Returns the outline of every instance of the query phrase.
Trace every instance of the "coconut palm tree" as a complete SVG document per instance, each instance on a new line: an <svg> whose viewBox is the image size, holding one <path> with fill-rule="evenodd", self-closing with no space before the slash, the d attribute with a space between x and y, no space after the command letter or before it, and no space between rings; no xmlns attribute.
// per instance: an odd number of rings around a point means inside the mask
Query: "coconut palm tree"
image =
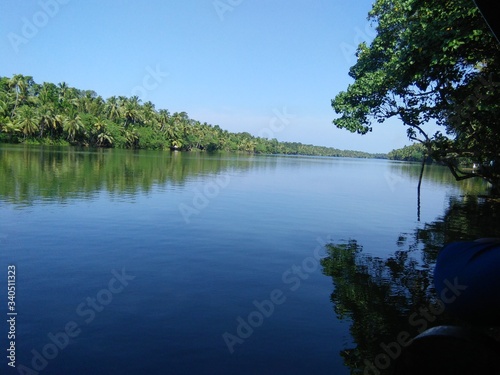
<svg viewBox="0 0 500 375"><path fill-rule="evenodd" d="M93 115L94 116L98 116L104 113L105 102L101 96L98 96L87 100L86 107L87 112Z"/></svg>
<svg viewBox="0 0 500 375"><path fill-rule="evenodd" d="M2 132L8 134L13 135L19 132L20 130L14 123L10 118L11 117L3 116L5 117L0 117L0 132Z"/></svg>
<svg viewBox="0 0 500 375"><path fill-rule="evenodd" d="M66 82L62 82L57 85L59 93L58 98L59 102L61 103L66 100L69 88Z"/></svg>
<svg viewBox="0 0 500 375"><path fill-rule="evenodd" d="M11 118L14 117L17 106L25 101L28 95L28 88L34 83L32 76L25 76L18 74L12 77L9 81L9 86L14 92L16 97L14 107L11 114Z"/></svg>
<svg viewBox="0 0 500 375"><path fill-rule="evenodd" d="M125 130L124 134L124 138L125 136L127 146L131 148L136 148L138 145L139 137L135 129L131 129L133 130Z"/></svg>
<svg viewBox="0 0 500 375"><path fill-rule="evenodd" d="M114 140L112 136L107 133L103 132L99 134L97 138L98 140L98 146L102 147L108 145L106 146L110 146L113 144Z"/></svg>
<svg viewBox="0 0 500 375"><path fill-rule="evenodd" d="M170 114L168 110L162 109L158 112L158 117L157 115L159 126L160 124L160 131L164 132L166 125L167 127L170 118Z"/></svg>
<svg viewBox="0 0 500 375"><path fill-rule="evenodd" d="M31 107L27 105L23 105L18 108L15 115L14 124L23 134L25 138L32 135L39 130L39 115L35 108Z"/></svg>
<svg viewBox="0 0 500 375"><path fill-rule="evenodd" d="M126 100L121 103L120 111L121 117L125 119L124 125L125 129L129 124L134 124L142 119L140 111L139 100L137 96L130 98L130 100Z"/></svg>
<svg viewBox="0 0 500 375"><path fill-rule="evenodd" d="M43 105L55 104L57 102L57 98L56 93L57 88L54 84L45 82L41 85L37 85L39 86L38 95L37 97L40 104Z"/></svg>
<svg viewBox="0 0 500 375"><path fill-rule="evenodd" d="M97 145L97 138L99 134L106 131L106 124L105 119L100 116L96 116L98 117L93 118L89 136L89 140L92 145Z"/></svg>
<svg viewBox="0 0 500 375"><path fill-rule="evenodd" d="M51 129L56 127L55 120L56 122L56 118L55 111L53 105L49 104L45 104L41 106L40 106L38 110L39 114L39 131L40 129L39 137L42 138L43 136L44 130L47 128Z"/></svg>
<svg viewBox="0 0 500 375"><path fill-rule="evenodd" d="M93 126L94 124L94 130L99 133L105 130L106 125L104 120L102 117L98 116L99 117L96 117Z"/></svg>
<svg viewBox="0 0 500 375"><path fill-rule="evenodd" d="M8 97L6 93L2 92L0 92L0 116L7 116L7 114L9 103Z"/></svg>
<svg viewBox="0 0 500 375"><path fill-rule="evenodd" d="M51 124L52 126L50 130L50 134L53 139L57 134L61 134L63 130L63 125L66 118L66 116L58 113L54 116L54 120Z"/></svg>
<svg viewBox="0 0 500 375"><path fill-rule="evenodd" d="M141 114L142 121L146 124L151 125L155 122L157 113L155 109L155 105L150 101L143 103Z"/></svg>
<svg viewBox="0 0 500 375"><path fill-rule="evenodd" d="M117 120L120 116L120 104L119 99L115 96L111 96L113 97L108 98L105 104L105 112L108 118L113 121Z"/></svg>
<svg viewBox="0 0 500 375"><path fill-rule="evenodd" d="M76 135L82 130L84 126L79 115L76 113L72 113L64 120L63 125L63 129L64 131L67 135L67 140L71 142L74 142L75 138Z"/></svg>
<svg viewBox="0 0 500 375"><path fill-rule="evenodd" d="M254 139L248 138L246 139L244 139L241 143L241 149L248 152L254 152L257 145L257 143Z"/></svg>

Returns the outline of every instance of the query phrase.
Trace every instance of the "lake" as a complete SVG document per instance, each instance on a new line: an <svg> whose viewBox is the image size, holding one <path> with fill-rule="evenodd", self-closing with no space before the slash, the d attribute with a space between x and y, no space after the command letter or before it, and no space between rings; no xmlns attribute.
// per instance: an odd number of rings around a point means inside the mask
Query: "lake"
<svg viewBox="0 0 500 375"><path fill-rule="evenodd" d="M0 145L0 251L1 277L5 281L9 264L15 266L15 360L17 371L3 363L1 373L85 374L347 374L362 370L381 350L379 344L405 330L417 335L417 328L408 325L408 314L433 296L431 273L437 250L448 241L498 235L499 224L491 219L496 209L479 196L487 190L484 182L468 180L457 184L445 167L427 166L422 184L420 208L416 199L420 165L384 160L118 150ZM3 318L2 351L9 349L7 314L7 288L3 282L0 289Z"/></svg>

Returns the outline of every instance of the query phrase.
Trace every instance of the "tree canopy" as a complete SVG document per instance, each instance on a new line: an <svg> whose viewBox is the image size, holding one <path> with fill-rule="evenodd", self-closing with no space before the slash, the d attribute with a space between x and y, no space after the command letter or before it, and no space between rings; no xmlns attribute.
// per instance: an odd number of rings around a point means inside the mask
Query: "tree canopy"
<svg viewBox="0 0 500 375"><path fill-rule="evenodd" d="M367 18L376 26L377 33L371 44L361 43L357 50L357 61L348 74L355 80L332 100L332 107L339 116L332 121L337 127L361 134L369 133L375 123L381 123L390 118L398 118L405 127L409 138L425 145L428 155L437 161L447 165L457 180L473 177L482 177L498 188L500 180L500 104L498 100L500 92L500 48L473 1L469 0L376 0ZM474 171L461 169L460 162L465 157L481 166ZM427 129L433 122L443 129L431 135Z"/></svg>

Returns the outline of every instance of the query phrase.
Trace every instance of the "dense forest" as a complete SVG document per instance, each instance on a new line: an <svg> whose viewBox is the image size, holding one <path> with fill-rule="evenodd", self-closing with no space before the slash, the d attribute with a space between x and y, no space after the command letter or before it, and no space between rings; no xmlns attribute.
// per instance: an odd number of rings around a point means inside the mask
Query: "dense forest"
<svg viewBox="0 0 500 375"><path fill-rule="evenodd" d="M113 96L105 100L92 90L82 90L70 87L64 82L59 84L47 83L37 84L31 76L15 75L11 78L0 76L0 142L13 143L71 145L94 147L106 147L148 149L170 149L186 151L194 150L217 151L242 151L251 153L354 157L369 158L373 157L384 158L385 154L376 154L303 144L298 142L280 142L276 139L270 139L253 136L247 132L232 133L222 129L217 125L208 124L189 118L185 112L170 113L167 109L156 109L154 104L149 101L144 103L137 97Z"/></svg>
<svg viewBox="0 0 500 375"><path fill-rule="evenodd" d="M387 156L390 160L411 161L422 161L423 157L428 157L426 148L423 144L419 143L415 143L413 144L399 149L395 149L389 152Z"/></svg>
<svg viewBox="0 0 500 375"><path fill-rule="evenodd" d="M387 158L391 160L405 161L414 162L421 162L425 158L427 164L434 164L445 165L447 164L440 160L435 160L430 156L427 148L421 143L414 143L414 144L397 149L392 150L387 154ZM456 162L456 166L459 166L464 169L472 167L474 163L474 159L467 157L460 157Z"/></svg>

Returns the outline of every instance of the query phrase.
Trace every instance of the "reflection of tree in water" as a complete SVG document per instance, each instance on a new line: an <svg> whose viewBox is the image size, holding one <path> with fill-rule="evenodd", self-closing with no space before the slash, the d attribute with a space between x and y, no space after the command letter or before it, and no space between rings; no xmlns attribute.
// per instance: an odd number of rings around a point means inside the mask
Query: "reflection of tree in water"
<svg viewBox="0 0 500 375"><path fill-rule="evenodd" d="M464 196L459 198L455 197L450 197L449 206L444 216L437 221L427 224L421 229L417 229L415 235L426 247L436 245L440 247L446 243L463 240L471 240L482 237L498 237L500 234L500 200L486 197Z"/></svg>
<svg viewBox="0 0 500 375"><path fill-rule="evenodd" d="M250 156L234 154L227 156L222 153L187 153L164 151L103 149L93 149L70 147L17 146L3 145L0 149L0 175L5 178L0 179L0 199L16 204L29 204L38 199L62 201L83 196L89 198L104 190L115 196L148 192L155 186L181 186L191 179L200 176L215 176L257 168L266 168L274 166L272 158L261 165L252 162Z"/></svg>
<svg viewBox="0 0 500 375"><path fill-rule="evenodd" d="M362 370L365 366L365 360L373 362L379 352L383 352L379 344L394 341L400 331L408 325L408 317L413 306L422 306L426 304L429 294L428 270L421 266L408 252L399 251L392 257L386 260L372 257L363 253L362 247L354 240L344 244L327 244L328 257L322 260L325 274L332 277L335 289L331 296L335 311L339 319L347 318L352 322L350 332L357 346L343 351L341 355L344 359L345 364L355 373Z"/></svg>
<svg viewBox="0 0 500 375"><path fill-rule="evenodd" d="M433 326L444 324L461 324L436 307L433 287L432 274L438 251L445 243L461 240L468 240L483 237L500 237L500 204L494 200L474 197L463 197L462 199L450 198L450 204L444 216L415 230L413 234L401 234L397 240L395 253L387 259L373 257L363 252L363 247L354 240L343 243L330 244L326 246L328 256L322 260L324 275L331 276L335 287L331 297L338 318L351 320L350 331L356 347L346 349L341 352L345 365L351 369L351 373L387 373L391 370L386 368L381 353L391 357L385 349L391 343L397 342L398 335L408 331L410 338ZM397 356L397 345L391 345L392 358ZM367 364L376 362L380 365L367 370ZM391 358L390 365L395 361Z"/></svg>

